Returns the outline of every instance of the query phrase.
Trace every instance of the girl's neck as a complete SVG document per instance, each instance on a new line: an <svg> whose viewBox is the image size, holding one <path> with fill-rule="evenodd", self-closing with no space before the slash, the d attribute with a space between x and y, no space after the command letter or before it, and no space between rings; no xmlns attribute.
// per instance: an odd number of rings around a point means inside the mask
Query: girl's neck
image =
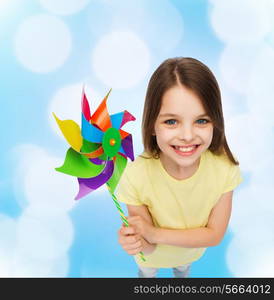
<svg viewBox="0 0 274 300"><path fill-rule="evenodd" d="M183 167L178 165L173 161L167 157L167 156L162 153L160 153L160 160L164 169L165 169L168 174L178 180L181 180L186 179L194 175L194 174L197 170L199 168L200 160L202 158L197 159L193 165L187 167Z"/></svg>

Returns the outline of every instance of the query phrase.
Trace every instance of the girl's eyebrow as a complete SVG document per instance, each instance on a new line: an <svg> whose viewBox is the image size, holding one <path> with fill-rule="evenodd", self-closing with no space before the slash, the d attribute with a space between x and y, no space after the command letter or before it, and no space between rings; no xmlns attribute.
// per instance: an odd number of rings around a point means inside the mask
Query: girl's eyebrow
<svg viewBox="0 0 274 300"><path fill-rule="evenodd" d="M160 114L159 117L180 117L178 115L170 113L166 113L164 114Z"/></svg>
<svg viewBox="0 0 274 300"><path fill-rule="evenodd" d="M170 113L163 113L165 114L160 114L159 117L179 117L180 119L180 116L176 114ZM208 117L208 115L206 114L202 114L200 115L199 115L195 118Z"/></svg>

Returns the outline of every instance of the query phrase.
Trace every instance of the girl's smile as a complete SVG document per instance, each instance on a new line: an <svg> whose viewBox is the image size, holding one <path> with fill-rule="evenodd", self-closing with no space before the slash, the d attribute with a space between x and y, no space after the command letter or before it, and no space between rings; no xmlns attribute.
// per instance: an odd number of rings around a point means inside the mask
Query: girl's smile
<svg viewBox="0 0 274 300"><path fill-rule="evenodd" d="M161 151L160 155L160 159L164 167L169 174L177 178L183 179L192 176L198 168L201 154L207 150L211 143L213 135L213 125L200 100L194 92L182 85L176 85L165 92L162 99L162 105L154 127L157 143Z"/></svg>
<svg viewBox="0 0 274 300"><path fill-rule="evenodd" d="M189 156L195 153L198 148L201 145L197 145L181 146L177 146L173 145L171 146L178 155L183 156Z"/></svg>

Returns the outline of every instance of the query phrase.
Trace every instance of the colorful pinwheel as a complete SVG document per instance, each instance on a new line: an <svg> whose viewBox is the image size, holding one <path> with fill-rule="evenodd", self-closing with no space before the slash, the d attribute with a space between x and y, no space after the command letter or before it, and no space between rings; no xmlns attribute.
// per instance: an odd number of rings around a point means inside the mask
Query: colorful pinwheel
<svg viewBox="0 0 274 300"><path fill-rule="evenodd" d="M107 110L106 102L111 91L111 89L91 117L89 103L83 89L82 98L82 125L81 130L77 123L71 120L61 120L54 114L55 119L65 138L71 147L67 150L65 161L63 165L55 170L78 178L79 187L79 191L75 199L78 200L106 183L109 191L122 219L123 223L128 227L128 222L119 203L114 194L115 189L126 166L128 156L133 162L134 158L132 140L132 136L120 128L129 121L134 121L135 117L131 115L128 111L121 112L110 116ZM144 261L143 253L140 251L140 256Z"/></svg>

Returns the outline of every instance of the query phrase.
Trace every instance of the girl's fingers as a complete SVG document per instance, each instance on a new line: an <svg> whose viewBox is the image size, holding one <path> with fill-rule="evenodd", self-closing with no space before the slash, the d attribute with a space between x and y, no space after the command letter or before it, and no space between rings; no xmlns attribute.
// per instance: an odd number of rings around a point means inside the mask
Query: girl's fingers
<svg viewBox="0 0 274 300"><path fill-rule="evenodd" d="M127 244L123 246L124 250L128 251L133 250L139 248L143 247L142 246L142 244L141 240L140 240L136 242L131 244Z"/></svg>
<svg viewBox="0 0 274 300"><path fill-rule="evenodd" d="M133 250L131 250L125 251L130 255L135 255L142 251L142 247L138 248L137 248Z"/></svg>
<svg viewBox="0 0 274 300"><path fill-rule="evenodd" d="M119 231L121 235L124 235L135 234L136 232L135 228L130 226L131 227L121 227L120 231Z"/></svg>
<svg viewBox="0 0 274 300"><path fill-rule="evenodd" d="M131 235L127 236L121 235L119 238L119 243L123 246L133 244L139 241L140 240L141 240L139 235Z"/></svg>
<svg viewBox="0 0 274 300"><path fill-rule="evenodd" d="M135 234L135 232L134 228L130 227L123 227L123 226L119 229L118 234L118 241L119 243L126 252L130 255L134 255L142 251L143 245L141 238L142 237L138 234Z"/></svg>
<svg viewBox="0 0 274 300"><path fill-rule="evenodd" d="M138 242L133 246L131 247L126 248L128 249L122 248L130 255L134 255L142 251L143 250L143 246L141 242L140 241Z"/></svg>

